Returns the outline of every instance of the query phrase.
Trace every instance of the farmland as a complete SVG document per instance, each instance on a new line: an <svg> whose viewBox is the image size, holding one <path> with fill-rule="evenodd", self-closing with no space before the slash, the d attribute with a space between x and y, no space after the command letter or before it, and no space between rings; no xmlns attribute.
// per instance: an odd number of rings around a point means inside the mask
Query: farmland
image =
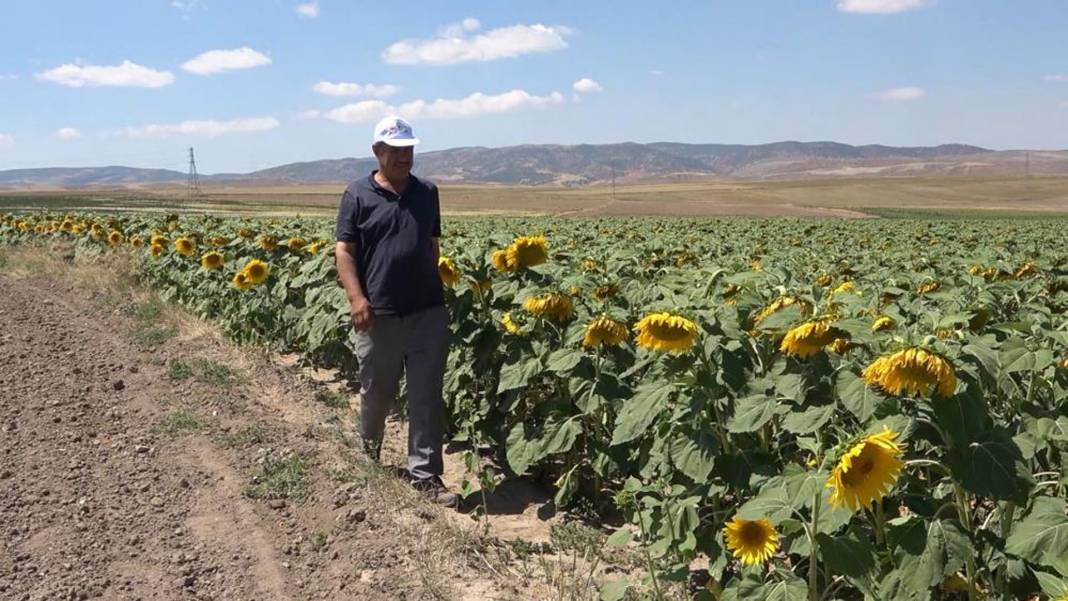
<svg viewBox="0 0 1068 601"><path fill-rule="evenodd" d="M626 521L608 544L644 549L646 579L608 582L604 591L656 591L685 577L694 561L705 560L710 580L704 595L760 599L781 590L787 599L917 598L953 593L966 598L1058 591L1067 578L1064 452L1068 451L1068 256L1059 239L1062 219L857 220L481 217L449 220L441 269L452 317L453 344L446 385L451 437L469 447L463 491L475 500L505 479L526 475L552 485L556 505ZM353 371L348 306L333 269L330 220L40 214L6 216L0 234L3 244L73 243L78 252L106 261L131 254L142 283L161 297L215 321L235 341L299 352L310 363Z"/></svg>

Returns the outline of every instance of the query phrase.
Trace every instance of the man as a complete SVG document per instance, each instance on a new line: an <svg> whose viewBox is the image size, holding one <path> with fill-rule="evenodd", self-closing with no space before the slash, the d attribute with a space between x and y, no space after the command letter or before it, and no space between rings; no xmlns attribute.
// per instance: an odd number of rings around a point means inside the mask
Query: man
<svg viewBox="0 0 1068 601"><path fill-rule="evenodd" d="M457 507L458 496L447 491L441 480L444 409L442 394L443 378L448 350L449 320L437 265L441 230L438 187L411 174L414 145L418 143L409 124L401 118L389 117L375 125L372 149L379 165L377 170L349 185L341 198L336 229L336 261L339 277L350 301L352 323L356 330L356 349L361 390L360 431L369 455L378 461L386 418L398 391L402 370L406 373L409 411L408 455L409 472L414 486L442 505Z"/></svg>

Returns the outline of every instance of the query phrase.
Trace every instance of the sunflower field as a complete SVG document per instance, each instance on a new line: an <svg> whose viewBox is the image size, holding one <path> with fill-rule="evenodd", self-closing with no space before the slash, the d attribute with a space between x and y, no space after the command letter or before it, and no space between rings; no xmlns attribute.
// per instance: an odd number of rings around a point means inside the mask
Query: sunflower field
<svg viewBox="0 0 1068 601"><path fill-rule="evenodd" d="M491 487L500 477L526 475L554 487L556 506L627 523L608 538L608 545L639 549L648 566L645 578L604 583L603 599L659 597L668 583L690 580L696 598L732 600L820 600L1068 599L1068 254L1063 219L846 220L750 219L567 218L448 218L439 268L452 318L452 347L445 387L452 438L468 443L471 480ZM70 240L84 254L133 253L138 277L157 294L217 322L236 340L301 352L308 362L353 370L350 310L334 269L331 221L309 219L263 220L191 216L36 214L0 215L0 245ZM693 585L695 569L708 575Z"/></svg>

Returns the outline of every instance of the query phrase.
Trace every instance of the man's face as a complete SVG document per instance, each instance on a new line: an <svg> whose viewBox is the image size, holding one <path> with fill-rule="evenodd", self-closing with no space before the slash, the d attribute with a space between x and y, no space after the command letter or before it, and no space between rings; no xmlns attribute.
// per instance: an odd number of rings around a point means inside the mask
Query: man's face
<svg viewBox="0 0 1068 601"><path fill-rule="evenodd" d="M373 150L379 163L380 171L387 175L407 175L412 169L414 158L414 151L413 147L395 147L385 144L378 144Z"/></svg>

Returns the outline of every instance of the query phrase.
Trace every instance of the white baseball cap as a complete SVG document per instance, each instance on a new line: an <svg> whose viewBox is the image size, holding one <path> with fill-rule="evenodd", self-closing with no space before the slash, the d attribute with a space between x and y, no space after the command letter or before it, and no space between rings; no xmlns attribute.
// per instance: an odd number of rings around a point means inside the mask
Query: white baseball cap
<svg viewBox="0 0 1068 601"><path fill-rule="evenodd" d="M374 143L382 142L388 145L396 147L409 147L418 144L419 140L414 136L411 125L405 120L395 116L391 116L385 118L378 122L374 129Z"/></svg>

